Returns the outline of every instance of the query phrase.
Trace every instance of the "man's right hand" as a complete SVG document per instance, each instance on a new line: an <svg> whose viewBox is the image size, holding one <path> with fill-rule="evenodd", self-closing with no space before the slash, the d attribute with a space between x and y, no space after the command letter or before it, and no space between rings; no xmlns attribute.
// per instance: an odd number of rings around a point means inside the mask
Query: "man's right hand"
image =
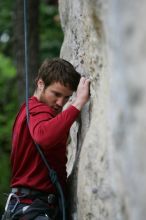
<svg viewBox="0 0 146 220"><path fill-rule="evenodd" d="M89 99L90 95L90 80L84 77L81 77L79 84L77 89L76 96L75 100L72 105L74 106L79 110L81 110L84 105L86 104Z"/></svg>

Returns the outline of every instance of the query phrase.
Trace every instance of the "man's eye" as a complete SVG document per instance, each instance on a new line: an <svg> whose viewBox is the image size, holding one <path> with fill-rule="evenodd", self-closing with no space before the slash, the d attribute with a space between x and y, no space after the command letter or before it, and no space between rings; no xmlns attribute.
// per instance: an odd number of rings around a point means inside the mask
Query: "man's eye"
<svg viewBox="0 0 146 220"><path fill-rule="evenodd" d="M55 92L54 91L54 95L57 97L60 97L60 94Z"/></svg>
<svg viewBox="0 0 146 220"><path fill-rule="evenodd" d="M66 100L70 99L71 96L66 96L65 98Z"/></svg>

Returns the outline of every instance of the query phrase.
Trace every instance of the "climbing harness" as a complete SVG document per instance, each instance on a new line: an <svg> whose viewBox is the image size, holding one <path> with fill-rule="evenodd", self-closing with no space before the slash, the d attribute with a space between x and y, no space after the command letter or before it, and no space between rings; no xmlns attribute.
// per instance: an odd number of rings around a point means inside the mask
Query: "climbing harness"
<svg viewBox="0 0 146 220"><path fill-rule="evenodd" d="M25 76L26 94L26 110L27 122L29 128L29 89L28 84L29 86L28 75L28 12L28 0L24 0L24 46L24 54L25 72ZM63 220L66 220L65 204L65 200L62 188L59 182L56 171L51 168L45 156L40 147L37 143L34 142L37 149L43 161L49 172L49 175L52 182L55 186L58 191L58 192L60 195L61 203L62 217Z"/></svg>
<svg viewBox="0 0 146 220"><path fill-rule="evenodd" d="M14 198L16 199L16 202L12 210L10 211L13 212L14 212L16 207L20 202L19 197L14 193L10 193L7 200L5 207L5 212L9 211L8 210L8 207L11 199Z"/></svg>

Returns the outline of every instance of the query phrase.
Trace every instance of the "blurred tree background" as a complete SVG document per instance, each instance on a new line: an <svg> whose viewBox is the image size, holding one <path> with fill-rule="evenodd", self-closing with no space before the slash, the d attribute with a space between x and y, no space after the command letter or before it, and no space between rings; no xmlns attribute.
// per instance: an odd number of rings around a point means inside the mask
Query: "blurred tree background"
<svg viewBox="0 0 146 220"><path fill-rule="evenodd" d="M1 10L0 17L0 96L1 94L0 101L0 175L0 212L2 212L5 204L6 198L3 194L9 191L10 168L10 164L11 134L12 126L20 104L24 101L25 95L24 58L24 42L23 19L23 7L22 0L13 1L9 0L4 1L0 0L0 6ZM49 57L47 58L59 57L60 49L63 39L63 33L60 24L57 1L53 0L31 0L29 3L29 18L28 22L29 26L29 75L30 84L29 87L31 96L33 89L30 85L31 85L39 66L44 58Z"/></svg>

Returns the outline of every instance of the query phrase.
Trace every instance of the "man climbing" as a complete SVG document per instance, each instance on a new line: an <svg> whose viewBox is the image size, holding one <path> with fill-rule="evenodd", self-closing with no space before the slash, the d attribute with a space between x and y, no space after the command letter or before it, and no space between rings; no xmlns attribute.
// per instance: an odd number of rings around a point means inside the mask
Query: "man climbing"
<svg viewBox="0 0 146 220"><path fill-rule="evenodd" d="M90 81L84 77L80 78L79 74L70 63L60 57L52 60L45 60L39 70L36 80L36 89L33 96L29 100L29 126L28 128L26 113L26 105L23 104L15 120L13 128L12 139L11 166L12 164L11 192L9 195L5 209L6 211L3 217L5 219L35 219L39 220L42 219L46 220L61 219L59 216L59 196L57 191L49 176L47 168L44 164L36 148L35 143L39 144L51 168L57 172L58 179L65 195L66 195L66 183L67 179L66 170L66 144L70 128L79 115L80 111L89 99L89 87ZM76 91L76 95L73 101L66 109L62 111L63 107L72 95L74 91Z"/></svg>

